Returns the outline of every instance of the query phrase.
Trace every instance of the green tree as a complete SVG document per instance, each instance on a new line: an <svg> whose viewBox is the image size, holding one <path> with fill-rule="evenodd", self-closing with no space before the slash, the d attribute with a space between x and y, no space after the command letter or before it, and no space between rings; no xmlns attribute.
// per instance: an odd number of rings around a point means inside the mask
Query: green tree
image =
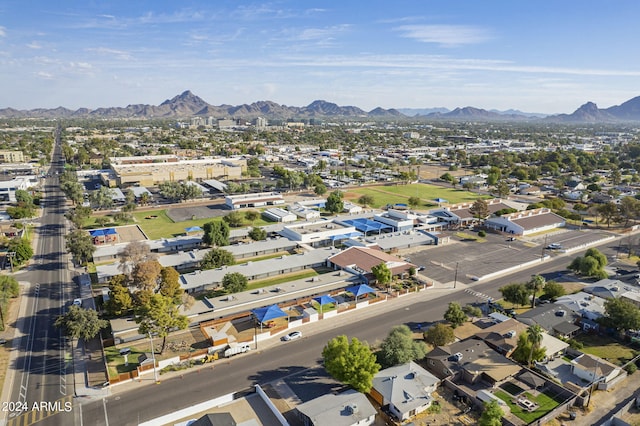
<svg viewBox="0 0 640 426"><path fill-rule="evenodd" d="M392 328L389 334L380 345L379 358L381 365L385 368L411 361L422 359L426 355L427 347L425 343L413 339L413 334L407 325L400 325Z"/></svg>
<svg viewBox="0 0 640 426"><path fill-rule="evenodd" d="M540 275L534 275L531 280L527 282L527 289L531 292L532 296L531 300L531 304L532 310L535 306L535 302L538 292L543 290L546 284L545 278Z"/></svg>
<svg viewBox="0 0 640 426"><path fill-rule="evenodd" d="M232 253L226 250L219 248L211 248L203 257L200 263L200 267L206 270L219 268L225 265L231 265L235 264L235 259Z"/></svg>
<svg viewBox="0 0 640 426"><path fill-rule="evenodd" d="M108 325L108 322L99 318L97 311L90 309L84 309L73 304L66 313L57 317L54 324L57 328L61 328L64 334L75 339L82 339L86 341L91 339L97 335L100 331Z"/></svg>
<svg viewBox="0 0 640 426"><path fill-rule="evenodd" d="M545 284L544 290L544 295L550 299L554 300L565 295L566 293L565 287L555 281L550 281Z"/></svg>
<svg viewBox="0 0 640 426"><path fill-rule="evenodd" d="M582 275L603 279L609 277L604 268L608 264L606 256L596 249L595 248L591 248L586 251L584 257L575 257L568 267L571 270Z"/></svg>
<svg viewBox="0 0 640 426"><path fill-rule="evenodd" d="M238 227L242 226L244 222L244 218L242 213L238 211L232 211L223 217L223 221L227 223L230 227Z"/></svg>
<svg viewBox="0 0 640 426"><path fill-rule="evenodd" d="M375 278L378 284L382 286L386 285L390 283L392 278L392 272L384 262L381 262L380 264L373 266L371 271Z"/></svg>
<svg viewBox="0 0 640 426"><path fill-rule="evenodd" d="M355 337L350 340L344 335L340 335L330 340L324 348L322 354L326 371L335 379L343 383L350 385L359 392L366 393L370 391L373 378L380 368L380 365L376 362L376 358L367 344L360 341Z"/></svg>
<svg viewBox="0 0 640 426"><path fill-rule="evenodd" d="M15 256L13 258L13 266L19 266L25 263L32 258L34 253L29 240L24 238L19 237L15 237L10 240L6 251L15 253Z"/></svg>
<svg viewBox="0 0 640 426"><path fill-rule="evenodd" d="M130 277L135 266L139 263L145 262L149 260L156 260L156 255L152 253L149 245L142 241L132 241L125 246L118 254L119 260L118 269L128 277Z"/></svg>
<svg viewBox="0 0 640 426"><path fill-rule="evenodd" d="M473 317L478 318L482 317L483 313L481 308L468 304L462 307L462 308L465 314L469 317Z"/></svg>
<svg viewBox="0 0 640 426"><path fill-rule="evenodd" d="M440 180L454 184L456 181L455 177L454 177L449 173L447 172L440 176Z"/></svg>
<svg viewBox="0 0 640 426"><path fill-rule="evenodd" d="M326 186L322 183L317 183L314 187L314 193L317 195L322 196L327 193L328 190Z"/></svg>
<svg viewBox="0 0 640 426"><path fill-rule="evenodd" d="M72 256L76 263L83 265L92 259L92 255L95 250L91 236L85 231L77 229L75 229L65 236L67 251L72 254Z"/></svg>
<svg viewBox="0 0 640 426"><path fill-rule="evenodd" d="M257 241L262 241L266 240L267 236L267 232L263 229L259 227L254 227L249 231L248 235L252 240Z"/></svg>
<svg viewBox="0 0 640 426"><path fill-rule="evenodd" d="M619 221L620 213L617 205L611 202L599 205L596 210L598 214L606 223L608 228L610 227L610 223Z"/></svg>
<svg viewBox="0 0 640 426"><path fill-rule="evenodd" d="M502 198L507 197L510 193L510 188L508 182L504 180L500 180L496 185L495 187L495 191L497 196Z"/></svg>
<svg viewBox="0 0 640 426"><path fill-rule="evenodd" d="M512 354L511 357L518 362L524 364L531 366L534 361L539 361L545 357L546 349L545 347L541 347L542 334L542 330L539 325L530 326L525 332L520 334L516 348Z"/></svg>
<svg viewBox="0 0 640 426"><path fill-rule="evenodd" d="M608 327L614 328L619 331L632 330L640 329L640 309L630 302L623 299L618 298L614 299L610 299L604 302L605 315L600 318L600 323Z"/></svg>
<svg viewBox="0 0 640 426"><path fill-rule="evenodd" d="M230 231L229 224L225 221L212 221L204 224L203 228L204 232L203 239L203 243L209 246L219 247L222 246L229 246L229 241Z"/></svg>
<svg viewBox="0 0 640 426"><path fill-rule="evenodd" d="M469 209L469 211L473 216L475 218L479 220L483 220L487 218L490 214L490 213L487 201L481 199L477 199L472 205Z"/></svg>
<svg viewBox="0 0 640 426"><path fill-rule="evenodd" d="M415 196L412 196L408 198L408 204L411 208L415 208L421 205L421 200L420 198Z"/></svg>
<svg viewBox="0 0 640 426"><path fill-rule="evenodd" d="M325 209L329 212L333 214L337 214L342 212L344 208L343 197L343 193L338 190L334 190L328 197L325 205Z"/></svg>
<svg viewBox="0 0 640 426"><path fill-rule="evenodd" d="M166 345L166 339L171 331L186 329L189 323L188 318L180 314L177 307L173 302L171 298L158 294L152 294L146 303L139 306L136 313L136 320L139 324L138 332L144 335L151 334L162 338L161 354L163 353Z"/></svg>
<svg viewBox="0 0 640 426"><path fill-rule="evenodd" d="M504 413L499 404L497 400L492 400L489 402L484 404L484 408L478 423L479 426L501 426Z"/></svg>
<svg viewBox="0 0 640 426"><path fill-rule="evenodd" d="M109 299L105 304L105 310L110 314L116 316L120 316L130 311L133 307L133 299L126 283L126 277L123 275L116 275L110 279L109 290Z"/></svg>
<svg viewBox="0 0 640 426"><path fill-rule="evenodd" d="M253 222L259 218L260 217L260 213L258 211L254 210L246 210L244 214L246 220Z"/></svg>
<svg viewBox="0 0 640 426"><path fill-rule="evenodd" d="M450 323L452 328L454 329L463 324L468 319L467 316L462 309L461 305L456 302L450 302L446 311L444 315L444 319Z"/></svg>
<svg viewBox="0 0 640 426"><path fill-rule="evenodd" d="M139 289L144 290L155 291L158 286L162 265L155 259L148 259L135 264L132 271L131 278L134 286L135 286Z"/></svg>
<svg viewBox="0 0 640 426"><path fill-rule="evenodd" d="M91 207L77 206L75 208L68 210L65 216L68 220L73 223L76 228L82 229L86 220L91 216L92 211Z"/></svg>
<svg viewBox="0 0 640 426"><path fill-rule="evenodd" d="M242 274L238 272L233 272L225 274L222 280L222 286L226 291L230 293L234 293L241 292L246 290L248 286L248 281L247 277Z"/></svg>
<svg viewBox="0 0 640 426"><path fill-rule="evenodd" d="M358 203L364 206L370 206L374 205L375 201L374 197L372 195L366 194L358 198Z"/></svg>
<svg viewBox="0 0 640 426"><path fill-rule="evenodd" d="M433 346L444 346L449 344L455 341L455 336L453 328L451 326L441 323L437 323L424 332L424 340Z"/></svg>
<svg viewBox="0 0 640 426"><path fill-rule="evenodd" d="M92 191L89 196L90 201L92 205L99 209L108 209L112 207L114 203L112 190L102 185L98 190Z"/></svg>
<svg viewBox="0 0 640 426"><path fill-rule="evenodd" d="M512 303L516 305L523 306L529 302L529 297L530 293L526 286L527 285L515 283L513 284L509 284L500 288L499 290L501 293L504 300L508 302Z"/></svg>
<svg viewBox="0 0 640 426"><path fill-rule="evenodd" d="M161 268L160 276L159 293L164 296L170 298L174 304L178 305L182 303L182 295L185 293L180 284L180 274L171 266Z"/></svg>
<svg viewBox="0 0 640 426"><path fill-rule="evenodd" d="M14 277L6 275L0 275L0 298L4 299L9 298L16 298L19 294L19 283Z"/></svg>

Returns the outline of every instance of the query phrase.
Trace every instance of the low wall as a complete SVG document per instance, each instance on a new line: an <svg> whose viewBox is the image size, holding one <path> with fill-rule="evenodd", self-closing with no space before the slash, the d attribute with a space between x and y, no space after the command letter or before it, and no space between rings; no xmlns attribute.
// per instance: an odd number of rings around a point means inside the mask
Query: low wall
<svg viewBox="0 0 640 426"><path fill-rule="evenodd" d="M259 385L255 385L256 392L271 411L272 413L278 420L282 426L289 426L289 423L271 401L270 399Z"/></svg>

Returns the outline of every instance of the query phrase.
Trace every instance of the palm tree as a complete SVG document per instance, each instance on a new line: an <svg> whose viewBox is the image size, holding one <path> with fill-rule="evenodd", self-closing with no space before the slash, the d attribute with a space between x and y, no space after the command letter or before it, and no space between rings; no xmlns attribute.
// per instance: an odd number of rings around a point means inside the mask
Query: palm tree
<svg viewBox="0 0 640 426"><path fill-rule="evenodd" d="M534 275L530 281L527 284L528 289L532 292L532 300L531 309L535 308L535 304L536 296L538 292L544 289L546 282L545 278L539 275Z"/></svg>
<svg viewBox="0 0 640 426"><path fill-rule="evenodd" d="M527 337L531 347L528 361L530 368L532 364L533 353L539 349L542 341L543 335L543 331L540 325L536 324L527 328Z"/></svg>

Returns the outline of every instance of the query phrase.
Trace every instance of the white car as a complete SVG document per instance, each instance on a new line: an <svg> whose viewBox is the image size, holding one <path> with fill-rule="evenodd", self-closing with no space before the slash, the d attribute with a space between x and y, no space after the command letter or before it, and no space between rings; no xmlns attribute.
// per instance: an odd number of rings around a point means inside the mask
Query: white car
<svg viewBox="0 0 640 426"><path fill-rule="evenodd" d="M302 333L299 331L293 331L282 337L282 340L285 341L289 341L298 339L302 337Z"/></svg>
<svg viewBox="0 0 640 426"><path fill-rule="evenodd" d="M73 305L81 307L82 305L82 299L78 298L77 298L73 300Z"/></svg>

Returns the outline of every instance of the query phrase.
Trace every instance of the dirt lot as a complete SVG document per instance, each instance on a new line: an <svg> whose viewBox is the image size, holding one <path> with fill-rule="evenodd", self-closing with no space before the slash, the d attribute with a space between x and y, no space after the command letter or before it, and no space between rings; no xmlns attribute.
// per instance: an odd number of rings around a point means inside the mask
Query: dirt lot
<svg viewBox="0 0 640 426"><path fill-rule="evenodd" d="M118 227L117 230L119 238L119 243L127 243L133 241L141 241L146 239L144 234L137 225L126 226Z"/></svg>

